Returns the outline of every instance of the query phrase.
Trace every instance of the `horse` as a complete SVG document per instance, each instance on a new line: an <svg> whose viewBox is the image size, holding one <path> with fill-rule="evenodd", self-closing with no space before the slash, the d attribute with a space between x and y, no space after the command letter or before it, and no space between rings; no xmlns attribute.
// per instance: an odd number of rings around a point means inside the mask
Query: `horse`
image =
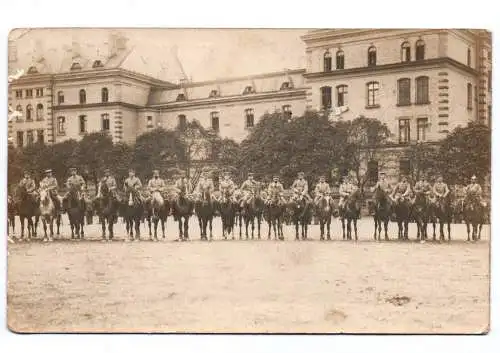
<svg viewBox="0 0 500 353"><path fill-rule="evenodd" d="M299 197L294 197L290 200L289 207L291 212L292 218L292 222L295 226L296 234L295 240L299 240L299 225L301 229L301 239L306 241L308 234L308 225L311 223L313 210L312 202L311 202L304 196L300 195Z"/></svg>
<svg viewBox="0 0 500 353"><path fill-rule="evenodd" d="M7 212L8 216L7 221L7 230L9 231L11 227L12 229L12 233L15 234L15 218L17 213L18 215L18 206L16 202L13 197L10 194L8 197L8 208Z"/></svg>
<svg viewBox="0 0 500 353"><path fill-rule="evenodd" d="M140 225L144 210L144 206L139 194L135 189L131 189L129 188L126 192L122 203L123 209L123 214L125 218L126 228L127 234L133 241L134 237L134 228L135 230L135 239L140 241Z"/></svg>
<svg viewBox="0 0 500 353"><path fill-rule="evenodd" d="M195 212L197 216L200 229L200 234L201 240L208 240L207 235L207 227L209 228L210 236L210 240L212 240L212 224L215 212L215 205L213 201L210 201L211 197L210 193L208 191L204 191L202 194L200 199L195 202Z"/></svg>
<svg viewBox="0 0 500 353"><path fill-rule="evenodd" d="M283 216L285 209L285 205L281 204L279 197L276 195L270 199L266 205L265 213L264 214L267 219L268 223L268 239L271 239L271 227L273 230L275 240L284 240L283 227Z"/></svg>
<svg viewBox="0 0 500 353"><path fill-rule="evenodd" d="M179 230L179 240L184 241L189 240L189 220L193 212L194 206L194 202L187 198L183 192L174 199L172 206L172 213L174 217L174 220L178 222Z"/></svg>
<svg viewBox="0 0 500 353"><path fill-rule="evenodd" d="M67 212L71 230L71 239L83 239L84 235L83 224L84 224L85 202L80 196L75 188L71 188L63 200L63 209Z"/></svg>
<svg viewBox="0 0 500 353"><path fill-rule="evenodd" d="M24 240L24 228L25 220L27 220L27 230L28 234L27 241L30 241L32 237L36 237L36 229L37 221L34 222L33 219L39 211L39 201L38 194L32 193L28 193L24 186L19 186L16 194L19 195L18 208L21 225L21 240Z"/></svg>
<svg viewBox="0 0 500 353"><path fill-rule="evenodd" d="M334 207L333 200L329 198L322 195L320 196L315 205L315 216L319 219L320 227L320 239L323 240L325 239L325 226L326 228L326 236L327 240L331 240L331 235L330 231L333 213L334 213Z"/></svg>
<svg viewBox="0 0 500 353"><path fill-rule="evenodd" d="M450 192L446 197L442 197L437 199L433 207L434 213L436 217L439 222L440 230L439 228L440 236L440 240L445 240L444 227L445 223L447 225L448 241L451 241L451 224L453 220L453 214L454 210L453 207L452 196Z"/></svg>
<svg viewBox="0 0 500 353"><path fill-rule="evenodd" d="M467 231L467 241L470 241L472 230L472 240L475 241L479 240L479 231L480 226L483 221L483 208L479 201L477 197L468 196L465 197L464 204L463 214L466 225Z"/></svg>
<svg viewBox="0 0 500 353"><path fill-rule="evenodd" d="M224 239L227 239L227 235L230 234L232 235L232 239L234 240L234 229L235 225L236 213L238 207L238 203L231 199L230 195L226 194L223 194L220 201L217 204L217 208L220 214L222 223L222 234Z"/></svg>
<svg viewBox="0 0 500 353"><path fill-rule="evenodd" d="M378 240L381 241L381 235L382 225L383 225L385 236L385 240L388 241L389 240L388 231L388 226L390 219L392 211L392 206L391 201L387 193L383 189L378 186L375 191L373 208L374 230L374 239L377 240L377 229L378 231Z"/></svg>
<svg viewBox="0 0 500 353"><path fill-rule="evenodd" d="M344 240L352 240L352 233L351 222L354 229L355 236L355 240L358 240L357 226L357 222L360 216L361 208L360 202L361 196L359 189L355 191L347 198L343 207L339 208L339 212L341 220L342 225L343 237Z"/></svg>
<svg viewBox="0 0 500 353"><path fill-rule="evenodd" d="M102 183L100 190L101 195L98 198L99 209L98 212L102 228L102 241L111 241L114 236L113 229L118 217L119 201L114 193L111 192L106 184L107 183ZM106 222L108 226L108 238L106 238Z"/></svg>
<svg viewBox="0 0 500 353"><path fill-rule="evenodd" d="M430 216L430 203L427 195L424 191L420 191L415 193L415 197L412 203L411 208L411 214L417 226L417 239L424 241L428 239L427 228Z"/></svg>
<svg viewBox="0 0 500 353"><path fill-rule="evenodd" d="M54 221L56 221L57 229L59 235L60 222L61 218L51 197L48 191L44 189L39 190L40 200L40 213L43 225L44 235L44 241L52 241L54 234ZM47 236L47 225L50 229L50 237Z"/></svg>
<svg viewBox="0 0 500 353"><path fill-rule="evenodd" d="M245 231L246 239L249 239L248 230L249 225L251 225L251 238L254 239L255 221L257 219L258 232L257 230L258 239L262 238L261 237L260 232L262 219L265 205L264 201L261 196L258 190L251 194L250 198L243 206L241 212L245 225ZM241 233L240 238L241 240Z"/></svg>
<svg viewBox="0 0 500 353"><path fill-rule="evenodd" d="M396 217L396 221L398 225L398 240L408 240L408 227L410 218L410 214L411 210L410 205L408 199L404 198L405 197L401 197L394 202L394 210Z"/></svg>

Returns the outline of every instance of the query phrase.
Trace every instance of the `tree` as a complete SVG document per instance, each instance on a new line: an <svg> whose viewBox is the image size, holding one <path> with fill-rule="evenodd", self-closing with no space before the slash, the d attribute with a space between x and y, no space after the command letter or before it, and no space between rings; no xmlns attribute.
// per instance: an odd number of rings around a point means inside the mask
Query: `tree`
<svg viewBox="0 0 500 353"><path fill-rule="evenodd" d="M485 125L478 123L469 123L467 127L458 127L441 142L438 154L439 158L438 162L444 178L450 183L459 183L464 184L469 182L472 175L476 175L480 181L491 174L491 130Z"/></svg>
<svg viewBox="0 0 500 353"><path fill-rule="evenodd" d="M438 172L439 167L437 163L438 155L438 146L432 144L426 143L417 143L415 144L411 144L409 148L406 151L406 157L410 160L411 166L411 174L410 176L414 182L419 179L422 174L434 174Z"/></svg>
<svg viewBox="0 0 500 353"><path fill-rule="evenodd" d="M376 119L367 118L362 115L351 121L340 121L335 124L336 128L347 133L347 143L342 160L344 167L352 171L356 178L359 187L363 191L365 185L369 180L368 162L373 161L377 162L378 168L382 167L386 161L386 154L382 149L387 143L390 136L390 131L387 126L380 121Z"/></svg>
<svg viewBox="0 0 500 353"><path fill-rule="evenodd" d="M113 142L111 136L104 132L98 132L85 135L79 143L75 152L77 156L81 170L81 173L84 178L92 181L97 184L99 179L103 174L104 170L113 166L110 158L113 148Z"/></svg>

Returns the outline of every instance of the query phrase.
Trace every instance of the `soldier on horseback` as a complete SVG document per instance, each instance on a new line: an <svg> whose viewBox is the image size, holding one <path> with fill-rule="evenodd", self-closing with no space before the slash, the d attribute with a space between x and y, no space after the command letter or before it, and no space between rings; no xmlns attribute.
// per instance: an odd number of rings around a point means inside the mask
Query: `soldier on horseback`
<svg viewBox="0 0 500 353"><path fill-rule="evenodd" d="M430 201L435 201L434 198L431 185L430 184L426 179L425 175L423 173L420 175L420 179L415 183L414 190L415 194L419 193L423 193Z"/></svg>
<svg viewBox="0 0 500 353"><path fill-rule="evenodd" d="M331 190L329 184L324 180L326 180L325 176L321 175L319 179L319 182L315 187L314 193L315 197L314 202L317 206L319 203L320 199L325 198L326 198L329 204L331 201L330 196Z"/></svg>
<svg viewBox="0 0 500 353"><path fill-rule="evenodd" d="M445 199L449 194L450 191L447 184L443 182L443 178L440 174L437 178L437 182L433 185L432 191L438 201L439 200Z"/></svg>
<svg viewBox="0 0 500 353"><path fill-rule="evenodd" d="M392 189L392 188L389 182L387 181L385 177L386 177L385 173L381 172L379 176L379 180L377 182L371 189L372 193L373 192L378 188L379 188L383 191L389 195L391 193Z"/></svg>
<svg viewBox="0 0 500 353"><path fill-rule="evenodd" d="M254 175L253 173L249 173L247 179L242 185L241 188L242 193L243 191L243 196L241 200L241 207L245 207L244 206L253 195L254 197L257 187L258 183L254 180Z"/></svg>
<svg viewBox="0 0 500 353"><path fill-rule="evenodd" d="M271 204L274 200L278 200L278 204L284 204L285 202L284 198L283 197L284 188L282 184L279 180L279 176L274 175L273 180L269 185L268 188L268 198L266 202L266 204Z"/></svg>
<svg viewBox="0 0 500 353"><path fill-rule="evenodd" d="M189 182L186 176L186 172L182 170L182 171L179 172L179 177L176 181L174 185L175 188L179 196L180 197L184 197L188 194Z"/></svg>
<svg viewBox="0 0 500 353"><path fill-rule="evenodd" d="M77 199L80 200L82 199L83 193L85 186L85 181L82 176L78 175L77 173L77 169L75 168L70 168L70 176L67 180L66 183L66 187L70 190L75 190L77 194Z"/></svg>
<svg viewBox="0 0 500 353"><path fill-rule="evenodd" d="M204 171L203 171L199 182L197 187L197 191L200 196L202 201L207 195L208 202L212 204L213 194L215 187L213 181L209 176L207 170L206 170Z"/></svg>
<svg viewBox="0 0 500 353"><path fill-rule="evenodd" d="M341 209L343 208L346 202L348 197L358 190L358 188L353 182L351 177L350 176L346 176L340 186L339 191L340 196L339 207Z"/></svg>
<svg viewBox="0 0 500 353"><path fill-rule="evenodd" d="M166 185L165 184L164 180L159 176L159 170L154 170L153 173L153 178L149 180L147 188L148 188L148 190L152 195L155 191L160 193L164 190Z"/></svg>
<svg viewBox="0 0 500 353"><path fill-rule="evenodd" d="M22 178L19 184L19 187L23 187L25 189L26 193L33 195L35 194L36 186L35 182L31 177L31 175L29 171L26 171L25 170L23 180Z"/></svg>
<svg viewBox="0 0 500 353"><path fill-rule="evenodd" d="M129 169L129 175L127 179L125 179L124 184L124 189L126 193L131 192L133 197L139 199L137 200L141 201L141 197L140 196L139 191L142 187L142 183L139 178L135 175L135 170L133 169Z"/></svg>
<svg viewBox="0 0 500 353"><path fill-rule="evenodd" d="M400 200L407 200L410 195L411 191L411 187L407 180L407 177L403 175L402 177L401 175L400 181L396 186L393 191L391 197L393 201L397 203Z"/></svg>
<svg viewBox="0 0 500 353"><path fill-rule="evenodd" d="M55 177L53 177L51 168L45 171L45 176L40 183L40 189L45 190L49 193L49 195L53 202L56 209L57 210L61 209L60 208L59 200L57 196L58 184L58 183Z"/></svg>
<svg viewBox="0 0 500 353"><path fill-rule="evenodd" d="M101 180L98 187L98 197L102 196L101 195L101 186L105 184L111 194L116 200L117 196L117 184L115 179L111 174L110 170L106 169L104 172L104 176Z"/></svg>
<svg viewBox="0 0 500 353"><path fill-rule="evenodd" d="M308 184L304 177L304 172L299 172L298 174L298 178L293 182L292 187L291 187L294 193L294 198L299 199L303 197L308 201L312 201L311 198L308 193Z"/></svg>
<svg viewBox="0 0 500 353"><path fill-rule="evenodd" d="M232 181L230 172L226 172L225 171L223 180L220 182L219 186L219 190L221 194L221 198L224 200L227 199L231 199L236 188L236 184Z"/></svg>
<svg viewBox="0 0 500 353"><path fill-rule="evenodd" d="M482 189L480 185L477 181L477 177L475 175L471 177L471 182L470 184L466 186L465 192L466 194L466 198L474 202L478 202L481 206L485 207L486 205L482 197Z"/></svg>

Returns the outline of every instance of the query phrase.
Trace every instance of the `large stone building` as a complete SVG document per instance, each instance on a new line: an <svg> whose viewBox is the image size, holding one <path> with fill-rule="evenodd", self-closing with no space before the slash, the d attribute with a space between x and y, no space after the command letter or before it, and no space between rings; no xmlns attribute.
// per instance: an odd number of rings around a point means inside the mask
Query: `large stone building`
<svg viewBox="0 0 500 353"><path fill-rule="evenodd" d="M109 131L115 142L133 143L137 136L156 127L173 128L195 118L203 125L219 132L221 136L241 141L264 113L280 111L296 116L309 109L330 111L333 119L352 119L360 115L379 119L387 124L393 135L394 146L404 146L414 141L437 141L458 126L474 120L489 124L491 119L491 34L483 30L397 29L353 30L313 30L303 36L307 59L307 67L270 73L200 82L189 81L175 57L143 58L140 46L129 47L126 38L118 34L110 35L105 52L80 46L78 40L65 42L60 38L52 38L66 50L43 50L41 34L34 31L20 34L9 42L9 71L25 68L26 74L9 85L9 106L21 112L23 116L9 121L9 140L16 146L23 146L40 140L46 143L57 143L71 138L78 139L86 133L97 131ZM164 71L169 75L158 75Z"/></svg>

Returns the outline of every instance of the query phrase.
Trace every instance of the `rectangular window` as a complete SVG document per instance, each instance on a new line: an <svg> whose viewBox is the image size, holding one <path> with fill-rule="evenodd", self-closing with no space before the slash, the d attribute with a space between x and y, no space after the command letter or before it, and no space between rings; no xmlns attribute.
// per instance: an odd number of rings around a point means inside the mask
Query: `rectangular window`
<svg viewBox="0 0 500 353"><path fill-rule="evenodd" d="M146 119L146 126L148 129L152 129L154 126L153 117L151 116L147 116Z"/></svg>
<svg viewBox="0 0 500 353"><path fill-rule="evenodd" d="M292 118L292 114L291 105L284 105L282 108L284 116L287 120L290 120Z"/></svg>
<svg viewBox="0 0 500 353"><path fill-rule="evenodd" d="M325 72L329 72L332 71L332 58L330 53L328 51L324 56L324 70Z"/></svg>
<svg viewBox="0 0 500 353"><path fill-rule="evenodd" d="M404 118L403 119L399 119L399 143L402 144L408 144L410 141L410 119Z"/></svg>
<svg viewBox="0 0 500 353"><path fill-rule="evenodd" d="M85 115L81 115L80 117L79 115L79 133L82 134L86 133L87 131L87 117Z"/></svg>
<svg viewBox="0 0 500 353"><path fill-rule="evenodd" d="M254 127L254 109L250 108L245 110L245 124L246 128L250 128Z"/></svg>
<svg viewBox="0 0 500 353"><path fill-rule="evenodd" d="M348 89L347 85L341 85L337 87L337 106L339 107L347 105L347 101Z"/></svg>
<svg viewBox="0 0 500 353"><path fill-rule="evenodd" d="M43 129L39 129L37 132L37 142L41 144L44 144L45 143L44 138L44 131Z"/></svg>
<svg viewBox="0 0 500 353"><path fill-rule="evenodd" d="M219 124L219 113L217 112L211 112L211 129L216 132L219 132L220 127Z"/></svg>
<svg viewBox="0 0 500 353"><path fill-rule="evenodd" d="M428 104L429 102L429 81L428 77L424 76L422 77L418 77L416 80L416 98L415 103L418 104Z"/></svg>
<svg viewBox="0 0 500 353"><path fill-rule="evenodd" d="M32 130L28 130L27 133L27 145L30 146L34 144L34 135Z"/></svg>
<svg viewBox="0 0 500 353"><path fill-rule="evenodd" d="M21 99L23 98L23 91L21 90L16 90L15 93L16 91L15 95L16 93L16 98Z"/></svg>
<svg viewBox="0 0 500 353"><path fill-rule="evenodd" d="M428 120L428 118L418 118L417 121L417 141L422 142L427 140Z"/></svg>
<svg viewBox="0 0 500 353"><path fill-rule="evenodd" d="M36 97L42 97L43 95L43 88L37 88L36 91Z"/></svg>
<svg viewBox="0 0 500 353"><path fill-rule="evenodd" d="M185 115L182 114L178 116L178 129L182 131L184 131L186 129L187 125L187 120Z"/></svg>
<svg viewBox="0 0 500 353"><path fill-rule="evenodd" d="M102 117L102 125L101 127L102 131L107 132L110 130L110 123L109 114L102 114L101 119Z"/></svg>
<svg viewBox="0 0 500 353"><path fill-rule="evenodd" d="M336 57L336 69L340 70L344 69L344 55L343 51L338 51Z"/></svg>
<svg viewBox="0 0 500 353"><path fill-rule="evenodd" d="M24 145L24 132L22 131L18 131L17 134L17 146L19 147L23 147Z"/></svg>
<svg viewBox="0 0 500 353"><path fill-rule="evenodd" d="M59 104L63 104L64 102L64 96L63 92L59 91L57 95L58 103Z"/></svg>
<svg viewBox="0 0 500 353"><path fill-rule="evenodd" d="M26 98L32 98L33 96L33 90L31 89L27 89L26 92Z"/></svg>
<svg viewBox="0 0 500 353"><path fill-rule="evenodd" d="M472 104L473 104L472 91L472 85L473 84L469 83L467 85L467 108L468 110L472 110L473 109Z"/></svg>
<svg viewBox="0 0 500 353"><path fill-rule="evenodd" d="M58 135L65 135L65 117L61 116L57 118L57 131Z"/></svg>
<svg viewBox="0 0 500 353"><path fill-rule="evenodd" d="M409 159L400 159L400 167L399 165L400 172L399 170L400 175L409 175L411 171L411 164Z"/></svg>
<svg viewBox="0 0 500 353"><path fill-rule="evenodd" d="M330 109L332 106L332 88L329 86L324 86L326 87L321 87L321 108L327 110L325 109Z"/></svg>
<svg viewBox="0 0 500 353"><path fill-rule="evenodd" d="M367 106L370 107L374 107L378 106L378 101L379 83L377 82L369 82L367 85Z"/></svg>
<svg viewBox="0 0 500 353"><path fill-rule="evenodd" d="M408 78L398 79L398 105L400 106L404 106L411 105L411 96L410 79Z"/></svg>

